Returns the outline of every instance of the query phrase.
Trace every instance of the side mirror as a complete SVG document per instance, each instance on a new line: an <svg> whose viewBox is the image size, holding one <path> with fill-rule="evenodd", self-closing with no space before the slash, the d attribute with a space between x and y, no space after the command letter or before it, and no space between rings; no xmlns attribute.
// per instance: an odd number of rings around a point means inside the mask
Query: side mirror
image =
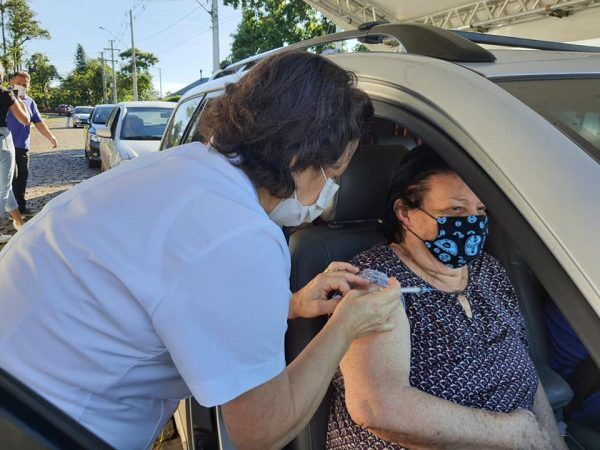
<svg viewBox="0 0 600 450"><path fill-rule="evenodd" d="M97 126L96 129L96 134L98 137L107 138L111 138L111 132L110 128L103 126Z"/></svg>

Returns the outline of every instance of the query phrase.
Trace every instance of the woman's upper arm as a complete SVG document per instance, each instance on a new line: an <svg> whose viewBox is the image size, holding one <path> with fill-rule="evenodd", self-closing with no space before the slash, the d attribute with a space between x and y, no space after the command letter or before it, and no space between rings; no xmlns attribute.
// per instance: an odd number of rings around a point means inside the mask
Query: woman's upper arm
<svg viewBox="0 0 600 450"><path fill-rule="evenodd" d="M389 392L401 392L403 387L409 387L410 361L410 354L411 350L409 322L404 309L399 307L394 314L393 320L397 321L397 326L391 331L370 336L355 340L341 362L341 368L344 379L346 406L353 420L362 425L368 424L379 409L386 409L385 401L390 398Z"/></svg>

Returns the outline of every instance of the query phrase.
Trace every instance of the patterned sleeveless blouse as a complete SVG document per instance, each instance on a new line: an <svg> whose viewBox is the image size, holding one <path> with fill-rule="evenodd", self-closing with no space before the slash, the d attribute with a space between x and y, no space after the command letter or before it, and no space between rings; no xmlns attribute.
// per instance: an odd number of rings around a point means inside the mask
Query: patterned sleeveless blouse
<svg viewBox="0 0 600 450"><path fill-rule="evenodd" d="M411 331L411 359L410 384L417 389L446 400L469 407L507 413L519 408L532 410L537 384L537 374L529 355L524 320L520 313L516 296L504 269L496 259L485 253L469 265L469 278L466 294L472 310L472 319L467 317L455 294L436 290L426 294L404 296ZM339 369L333 380L335 392L328 425L327 448L333 450L359 450L404 449L401 445L387 442L354 423L345 406L343 375ZM390 247L381 245L359 254L350 262L360 268L374 269L395 277L403 286L431 287L415 274L401 261Z"/></svg>

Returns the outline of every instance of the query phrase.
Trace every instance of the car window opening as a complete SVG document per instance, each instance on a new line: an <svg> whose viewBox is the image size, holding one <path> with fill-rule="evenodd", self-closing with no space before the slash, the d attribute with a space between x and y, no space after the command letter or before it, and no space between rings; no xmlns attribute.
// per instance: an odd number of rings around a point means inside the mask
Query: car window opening
<svg viewBox="0 0 600 450"><path fill-rule="evenodd" d="M135 107L127 109L127 113L123 120L121 128L121 140L161 140L164 131L171 114L172 110L164 108L142 108Z"/></svg>

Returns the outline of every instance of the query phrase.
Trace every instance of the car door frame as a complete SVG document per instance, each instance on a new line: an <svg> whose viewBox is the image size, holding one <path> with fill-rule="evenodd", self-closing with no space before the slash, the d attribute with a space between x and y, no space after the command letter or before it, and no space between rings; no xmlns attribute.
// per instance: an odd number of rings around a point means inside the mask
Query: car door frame
<svg viewBox="0 0 600 450"><path fill-rule="evenodd" d="M120 114L120 105L115 105L113 109L108 118L105 126L111 131L111 138L100 137L100 150L101 164L105 170L111 167L110 161L111 162L110 156L109 141L114 141L114 137L112 129L113 124L117 115ZM118 120L118 116L116 119Z"/></svg>
<svg viewBox="0 0 600 450"><path fill-rule="evenodd" d="M177 105L170 117L162 137L159 148L160 151L189 142L189 138L192 128L194 128L197 123L197 118L202 112L204 108L206 100L206 92L199 92L188 97L182 98L180 102ZM166 141L167 137L170 133L175 121L175 117L179 109L187 103L196 99L200 97L200 101L193 112L183 130L180 139L175 144L168 148Z"/></svg>
<svg viewBox="0 0 600 450"><path fill-rule="evenodd" d="M492 205L495 212L494 217L502 227L513 232L512 237L528 265L573 327L596 362L600 366L600 319L586 298L567 273L560 262L552 253L518 208L483 168L470 155L483 151L464 129L458 128L447 118L432 111L432 105L416 94L411 94L398 87L397 93L402 100L387 97L366 90L375 103L378 114L402 124L419 136L426 137L429 144L435 148L443 148L445 152L441 156L469 185L486 205Z"/></svg>

